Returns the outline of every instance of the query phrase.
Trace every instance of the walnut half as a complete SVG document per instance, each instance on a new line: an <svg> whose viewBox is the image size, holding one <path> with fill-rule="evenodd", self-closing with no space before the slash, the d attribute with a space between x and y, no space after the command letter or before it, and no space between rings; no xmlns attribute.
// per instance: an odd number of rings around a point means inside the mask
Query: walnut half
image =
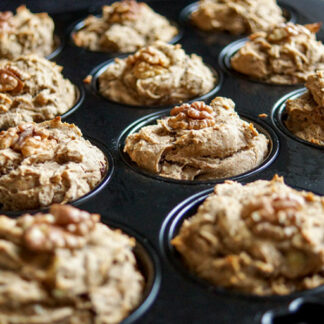
<svg viewBox="0 0 324 324"><path fill-rule="evenodd" d="M94 229L100 218L98 214L92 214L67 205L55 204L51 206L49 214L36 214L31 218L27 216L21 220L22 225L25 229L23 236L23 241L26 247L30 250L44 252L50 252L58 248L65 248L74 249L82 247L86 242L88 234Z"/></svg>
<svg viewBox="0 0 324 324"><path fill-rule="evenodd" d="M108 22L111 23L121 23L125 21L136 20L141 9L141 4L137 3L137 1L133 0L124 0L122 1L113 3L109 8L108 5L105 9L107 10L109 9Z"/></svg>
<svg viewBox="0 0 324 324"><path fill-rule="evenodd" d="M197 101L190 104L182 104L181 106L177 106L172 109L170 113L171 117L168 119L168 124L171 128L176 129L194 129L196 130L208 127L211 127L215 125L215 121L213 113L213 108L207 105L201 101Z"/></svg>
<svg viewBox="0 0 324 324"><path fill-rule="evenodd" d="M23 90L24 84L19 73L9 67L5 67L7 68L0 69L0 92L9 92L13 94L18 94Z"/></svg>

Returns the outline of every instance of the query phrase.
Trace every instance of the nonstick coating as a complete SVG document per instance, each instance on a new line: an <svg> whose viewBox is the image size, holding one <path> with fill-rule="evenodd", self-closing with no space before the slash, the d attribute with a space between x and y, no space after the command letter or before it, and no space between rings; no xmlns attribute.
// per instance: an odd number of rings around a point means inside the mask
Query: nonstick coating
<svg viewBox="0 0 324 324"><path fill-rule="evenodd" d="M162 268L162 281L159 293L154 303L136 322L141 324L216 323L232 323L253 324L260 323L264 312L280 309L286 310L295 296L261 298L236 294L226 291L210 289L178 271L164 254L159 239L162 225L169 213L179 204L191 196L204 190L212 188L212 183L187 184L160 180L153 177L149 177L129 167L122 159L119 153L118 140L125 129L139 119L149 114L159 112L161 108L137 108L113 103L96 94L89 86L85 86L85 98L79 108L64 120L78 125L84 134L104 144L114 159L114 171L108 184L96 194L78 205L82 209L101 214L104 221L124 225L138 233L153 246L159 257ZM273 109L282 97L304 86L274 86L255 82L231 73L224 69L222 85L216 95L228 97L234 100L238 112L256 121L260 120L259 113L265 113L269 116L262 121L274 130L279 139L279 153L274 162L266 169L238 180L244 182L249 182L259 179L271 179L275 173L285 177L286 184L324 194L324 170L323 166L324 150L300 142L283 132L275 121ZM69 32L76 22L91 13L100 13L100 6L112 1L64 0L49 1L39 0L26 1L2 0L0 4L0 10L14 10L19 5L25 3L33 12L46 11L55 19L57 33L65 47L52 60L64 66L63 74L77 84L98 66L115 56L105 53L93 53L71 44ZM147 1L156 11L183 26L183 35L179 42L188 53L196 53L217 71L223 69L219 64L219 55L223 48L232 42L244 37L235 37L225 33L204 33L197 30L185 21L179 19L181 10L193 2L184 0L164 1L153 1ZM324 20L324 0L286 0L281 3L295 10L297 23L310 23ZM307 296L324 298L321 289L307 292ZM318 38L324 42L323 26L318 34Z"/></svg>

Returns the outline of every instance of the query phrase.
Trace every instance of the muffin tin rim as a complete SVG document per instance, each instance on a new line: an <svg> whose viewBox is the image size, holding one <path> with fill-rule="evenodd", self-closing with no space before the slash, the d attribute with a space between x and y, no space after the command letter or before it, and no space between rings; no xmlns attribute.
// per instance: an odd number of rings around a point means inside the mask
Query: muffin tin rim
<svg viewBox="0 0 324 324"><path fill-rule="evenodd" d="M132 54L136 52L137 51L127 52L113 52L107 51L91 50L85 47L77 46L74 41L73 36L75 33L83 29L85 24L84 25L84 20L90 16L101 17L102 17L102 13L96 14L91 13L89 12L87 16L79 19L68 26L67 31L68 41L71 46L78 48L81 50L83 50L88 53L93 53L111 55L109 56L116 57L124 54L127 55ZM177 21L171 20L168 19L168 22L173 26L177 28L178 32L170 41L169 41L165 43L171 44L175 44L179 42L183 37L184 33L184 31L182 27ZM152 10L157 13L152 7L151 7ZM166 18L166 17L158 13L160 15Z"/></svg>
<svg viewBox="0 0 324 324"><path fill-rule="evenodd" d="M177 273L186 280L194 283L199 287L205 290L211 291L212 293L226 296L242 298L249 300L266 302L277 301L286 301L300 297L307 296L311 296L316 293L324 291L324 284L314 288L301 290L283 295L260 295L241 292L224 287L214 285L205 279L201 278L187 267L181 257L180 253L172 246L171 241L179 231L184 221L194 215L199 207L214 190L214 186L212 187L198 192L186 198L171 209L165 218L160 228L159 237L159 248L162 255ZM237 181L244 185L254 181ZM296 186L292 189L309 191ZM193 209L197 210L193 213L189 212ZM259 178L256 180L265 180Z"/></svg>
<svg viewBox="0 0 324 324"><path fill-rule="evenodd" d="M125 107L135 109L143 109L147 110L152 109L162 109L169 108L182 103L178 103L166 105L159 105L155 106L149 105L146 106L142 105L135 105L122 103L114 101L103 96L99 91L99 79L100 75L104 73L108 66L114 63L115 59L123 59L127 58L129 54L125 54L112 58L111 58L99 64L91 70L88 75L92 78L88 85L92 93L103 100L107 102L121 107ZM205 62L204 63L211 71L213 75L217 80L213 88L208 92L200 96L185 101L191 103L189 102L197 101L206 100L210 98L216 94L222 87L224 78L223 74L221 70ZM190 55L190 53L185 53Z"/></svg>
<svg viewBox="0 0 324 324"><path fill-rule="evenodd" d="M53 37L54 41L54 47L52 52L45 56L44 56L47 60L51 61L57 57L63 50L65 46L65 38L63 37L61 37L54 31Z"/></svg>
<svg viewBox="0 0 324 324"><path fill-rule="evenodd" d="M95 146L103 153L108 164L108 168L105 174L100 181L92 190L76 199L65 203L62 205L69 205L77 207L84 203L88 200L92 198L104 188L109 182L114 172L114 160L112 155L106 146L100 141L91 136L83 135L83 139L90 141L91 144ZM0 214L15 218L27 213L33 215L39 212L47 212L52 204L54 204L54 202L50 204L50 205L35 209L13 210L6 210L0 209Z"/></svg>
<svg viewBox="0 0 324 324"><path fill-rule="evenodd" d="M297 89L285 95L278 100L273 106L271 110L271 118L272 124L276 126L277 129L287 136L296 141L300 143L320 150L324 150L324 145L321 145L310 142L298 137L291 132L285 125L283 120L286 114L285 110L286 108L285 102L290 99L295 99L299 97L308 91L308 89L304 87L303 88Z"/></svg>
<svg viewBox="0 0 324 324"><path fill-rule="evenodd" d="M118 137L117 142L117 147L119 156L125 165L130 169L143 176L151 178L156 181L162 181L180 185L189 185L216 184L224 182L226 180L240 180L256 174L267 168L275 161L279 154L280 141L276 133L272 128L272 127L262 120L257 121L253 118L244 113L238 113L239 117L243 119L244 121L253 123L254 127L269 140L269 151L264 160L257 166L243 173L229 177L204 180L181 180L160 176L143 169L130 159L128 155L123 151L127 136L138 132L143 127L148 126L153 122L160 118L165 117L169 113L170 109L166 109L145 116L138 119L125 128Z"/></svg>
<svg viewBox="0 0 324 324"><path fill-rule="evenodd" d="M132 250L135 256L137 262L137 266L140 265L139 259L144 259L137 256L144 253L146 257L149 261L152 267L151 272L150 278L147 278L152 282L144 284L143 294L142 299L138 306L131 311L127 317L122 320L120 324L129 324L134 323L144 314L145 314L154 303L157 297L160 290L162 279L162 274L161 263L158 254L156 250L151 243L145 236L141 234L136 230L121 222L113 220L108 218L106 219L101 219L101 222L106 225L110 228L114 230L121 230L122 233L134 238L136 242L134 249ZM136 251L136 247L142 250L141 253L138 251ZM144 276L142 271L138 268L139 272ZM144 287L148 284L150 287Z"/></svg>

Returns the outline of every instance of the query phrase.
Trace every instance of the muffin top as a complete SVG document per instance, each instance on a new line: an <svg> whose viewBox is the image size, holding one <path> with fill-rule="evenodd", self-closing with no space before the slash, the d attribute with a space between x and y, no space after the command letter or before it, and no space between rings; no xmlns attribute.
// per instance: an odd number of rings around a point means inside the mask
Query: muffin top
<svg viewBox="0 0 324 324"><path fill-rule="evenodd" d="M0 12L0 58L12 59L21 55L32 54L43 56L49 55L54 50L54 23L47 13L42 13L32 14L24 5L17 8L16 16L11 11Z"/></svg>
<svg viewBox="0 0 324 324"><path fill-rule="evenodd" d="M208 93L214 87L216 80L211 71L202 61L201 57L194 54L188 56L179 44L173 45L158 41L151 45L143 48L124 59L115 59L99 77L99 90L102 95L111 100L121 103L139 106L165 105L177 103Z"/></svg>
<svg viewBox="0 0 324 324"><path fill-rule="evenodd" d="M230 181L215 186L214 193L210 195L198 209L196 214L184 222L178 235L171 242L180 253L188 267L198 275L216 285L243 292L261 295L280 294L287 294L298 290L314 288L324 283L324 198L305 191L297 191L284 184L283 179L275 176L272 181L259 180L245 185L236 182Z"/></svg>
<svg viewBox="0 0 324 324"><path fill-rule="evenodd" d="M133 0L123 0L114 3L108 6L103 6L102 11L102 16L98 17L94 16L90 16L85 19L83 28L73 34L73 40L77 46L84 47L92 51L119 52L125 53L132 52L157 40L168 42L178 33L177 28L171 25L166 18L154 12L147 4Z"/></svg>
<svg viewBox="0 0 324 324"><path fill-rule="evenodd" d="M101 216L67 206L53 204L48 213L25 214L16 219L0 216L0 280L1 284L0 297L1 301L0 310L0 322L9 324L18 323L58 323L62 324L81 323L115 324L121 321L138 305L142 298L144 279L141 273L137 269L135 256L132 251L136 241L117 230L112 230L99 221Z"/></svg>
<svg viewBox="0 0 324 324"><path fill-rule="evenodd" d="M285 111L287 114L287 119L285 123L288 129L298 137L315 144L324 145L324 75L324 71L322 70L308 76L306 84L305 84L308 90L306 93L295 99L288 100L286 103L286 107Z"/></svg>
<svg viewBox="0 0 324 324"><path fill-rule="evenodd" d="M76 91L74 85L61 74L62 67L41 57L34 55L25 55L12 60L0 60L0 128L3 129L17 125L22 122L39 122L51 119L58 115L63 114L73 106L76 100Z"/></svg>
<svg viewBox="0 0 324 324"><path fill-rule="evenodd" d="M291 23L275 25L269 32L258 32L250 35L249 40L231 59L232 67L239 72L268 83L281 84L294 84L304 82L310 74L319 69L324 69L324 46L321 41L316 41L316 32L320 29L320 24L298 25Z"/></svg>
<svg viewBox="0 0 324 324"><path fill-rule="evenodd" d="M285 21L281 10L275 0L201 0L199 2L198 9L191 14L191 21L199 28L206 31L212 31L216 30L227 31L233 34L240 34L261 31L265 31L269 29L271 25L281 23Z"/></svg>
<svg viewBox="0 0 324 324"><path fill-rule="evenodd" d="M124 150L137 165L144 169L161 176L181 180L203 180L234 176L252 169L262 163L268 152L268 141L265 135L259 133L252 124L242 120L235 111L233 100L217 96L208 106L203 102L195 102L191 104L183 104L172 109L169 116L161 120L157 120L157 124L144 127L137 133L132 134L127 137Z"/></svg>
<svg viewBox="0 0 324 324"><path fill-rule="evenodd" d="M100 182L107 170L107 162L103 153L95 146L83 138L80 129L73 124L62 123L59 116L55 119L37 124L33 123L23 123L0 133L0 202L3 210L23 210L40 208L55 203L64 203L77 199L90 191Z"/></svg>

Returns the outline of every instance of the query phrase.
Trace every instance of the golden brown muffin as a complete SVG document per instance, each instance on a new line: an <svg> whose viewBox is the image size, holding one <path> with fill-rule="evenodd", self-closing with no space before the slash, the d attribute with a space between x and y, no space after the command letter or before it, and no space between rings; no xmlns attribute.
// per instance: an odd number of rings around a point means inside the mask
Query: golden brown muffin
<svg viewBox="0 0 324 324"><path fill-rule="evenodd" d="M85 20L83 28L73 34L73 40L77 46L84 47L92 51L119 52L125 53L129 52L133 52L142 47L159 40L169 42L172 38L178 34L177 28L171 25L166 18L154 12L147 4L133 0L123 0L114 3L108 6L102 6L102 17L90 16Z"/></svg>
<svg viewBox="0 0 324 324"><path fill-rule="evenodd" d="M52 120L40 123L23 123L0 133L0 202L4 210L21 210L41 208L54 203L65 203L76 199L91 191L102 179L107 170L108 164L104 155L98 148L83 138L80 129L73 124L62 123L59 117Z"/></svg>
<svg viewBox="0 0 324 324"><path fill-rule="evenodd" d="M74 85L67 79L65 79L61 73L62 67L41 57L34 55L22 56L12 60L0 60L0 129L16 126L22 122L39 122L51 119L68 111L76 103L76 90Z"/></svg>
<svg viewBox="0 0 324 324"><path fill-rule="evenodd" d="M268 153L268 141L265 135L259 133L252 124L242 120L235 111L233 100L221 97L216 97L209 106L202 102L196 102L175 107L170 111L170 116L157 121L156 125L143 127L139 132L129 135L126 140L124 150L136 164L142 168L160 176L181 180L202 180L228 177L243 173L256 167L262 163Z"/></svg>
<svg viewBox="0 0 324 324"><path fill-rule="evenodd" d="M54 42L54 23L47 13L42 13L32 14L24 5L17 8L17 15L13 15L11 11L0 12L0 58L12 59L21 55L34 54L41 56L49 55L53 50L55 45Z"/></svg>
<svg viewBox="0 0 324 324"><path fill-rule="evenodd" d="M249 40L231 59L231 64L234 69L239 72L264 82L278 84L294 84L304 82L310 74L319 69L324 69L324 47L321 41L316 41L316 32L320 29L320 24L312 24L303 26L291 23L275 25L272 29L267 32L260 32L250 35Z"/></svg>
<svg viewBox="0 0 324 324"><path fill-rule="evenodd" d="M112 230L101 222L99 214L93 214L65 205L52 205L48 213L40 213L33 215L25 214L16 219L0 216L0 282L1 286L0 295L0 323L13 324L29 324L33 323L50 324L89 324L93 323L102 324L116 324L121 322L140 302L142 298L144 279L141 273L137 269L136 260L132 251L136 241L117 230Z"/></svg>
<svg viewBox="0 0 324 324"><path fill-rule="evenodd" d="M189 269L214 285L246 293L262 295L279 294L288 294L298 290L309 289L322 285L324 280L324 198L305 191L297 191L284 184L283 179L275 176L272 181L259 180L245 185L231 181L227 181L223 184L216 185L213 193L200 205L196 214L184 222L178 235L171 242L179 252Z"/></svg>
<svg viewBox="0 0 324 324"><path fill-rule="evenodd" d="M99 76L99 90L101 94L107 98L116 102L138 106L167 105L182 102L201 95L208 93L215 85L216 80L211 71L203 62L201 58L195 54L187 55L180 45L172 45L161 42L155 42L155 43L138 51L124 59L117 58L113 64L108 65L107 69Z"/></svg>
<svg viewBox="0 0 324 324"><path fill-rule="evenodd" d="M233 34L237 34L250 33L260 31L265 31L269 29L271 25L281 23L285 21L281 10L275 0L201 0L199 2L198 9L191 14L191 20L196 26L205 31L227 31Z"/></svg>
<svg viewBox="0 0 324 324"><path fill-rule="evenodd" d="M296 99L288 100L286 103L286 107L285 111L287 114L287 119L284 123L290 131L298 137L304 140L320 145L324 145L324 75L324 71L318 71L315 73L310 75L307 79L306 86L309 90L304 94Z"/></svg>

